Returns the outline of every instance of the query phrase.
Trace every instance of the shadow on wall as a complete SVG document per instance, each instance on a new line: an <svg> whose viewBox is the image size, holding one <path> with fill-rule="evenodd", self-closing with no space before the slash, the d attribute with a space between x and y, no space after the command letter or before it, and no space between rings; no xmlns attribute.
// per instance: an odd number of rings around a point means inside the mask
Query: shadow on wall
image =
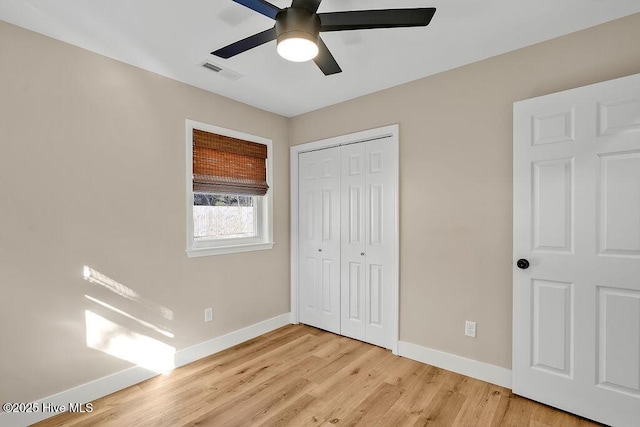
<svg viewBox="0 0 640 427"><path fill-rule="evenodd" d="M162 320L162 323L157 325L135 316L124 310L93 296L85 295L86 299L92 303L94 309L85 311L86 339L86 346L160 374L170 372L175 366L175 348L160 340L173 339L175 335L163 323L173 320L173 311L161 305L143 298L137 293L128 287L85 265L83 272L84 279L90 282L110 291L118 297L131 301L142 307L144 311ZM144 333L134 331L121 323L133 325ZM155 335L159 338L154 338L148 335Z"/></svg>

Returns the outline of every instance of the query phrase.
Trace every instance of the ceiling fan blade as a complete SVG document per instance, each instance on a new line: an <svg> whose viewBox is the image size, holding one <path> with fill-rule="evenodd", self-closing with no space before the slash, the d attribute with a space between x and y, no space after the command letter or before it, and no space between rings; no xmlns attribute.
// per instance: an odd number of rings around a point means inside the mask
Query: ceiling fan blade
<svg viewBox="0 0 640 427"><path fill-rule="evenodd" d="M262 0L232 0L235 2L253 10L270 18L275 20L276 15L280 10L279 8L266 1Z"/></svg>
<svg viewBox="0 0 640 427"><path fill-rule="evenodd" d="M352 11L325 13L318 14L321 21L321 32L383 28L425 26L429 24L436 10L435 8L416 8L414 9L396 9Z"/></svg>
<svg viewBox="0 0 640 427"><path fill-rule="evenodd" d="M342 72L340 67L331 53L321 38L318 38L318 46L319 50L318 55L313 59L316 64L325 75L330 75Z"/></svg>
<svg viewBox="0 0 640 427"><path fill-rule="evenodd" d="M298 8L303 8L308 10L314 13L317 12L319 6L322 0L293 0L291 7Z"/></svg>
<svg viewBox="0 0 640 427"><path fill-rule="evenodd" d="M253 35L244 39L219 49L211 53L216 56L227 59L241 53L276 39L276 32L275 27Z"/></svg>

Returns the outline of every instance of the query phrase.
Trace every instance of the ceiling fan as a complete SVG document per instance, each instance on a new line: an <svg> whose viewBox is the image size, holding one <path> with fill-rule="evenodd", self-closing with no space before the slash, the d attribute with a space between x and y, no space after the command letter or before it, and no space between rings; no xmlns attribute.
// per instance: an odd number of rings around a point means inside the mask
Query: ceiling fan
<svg viewBox="0 0 640 427"><path fill-rule="evenodd" d="M296 62L301 62L313 59L316 64L325 75L332 75L342 71L332 54L319 36L320 32L403 27L425 26L429 24L436 10L435 8L393 9L316 13L322 0L293 0L291 7L281 9L264 0L232 0L235 2L275 20L275 26L271 28L214 51L212 54L226 59L273 40L277 40L277 51L283 58Z"/></svg>

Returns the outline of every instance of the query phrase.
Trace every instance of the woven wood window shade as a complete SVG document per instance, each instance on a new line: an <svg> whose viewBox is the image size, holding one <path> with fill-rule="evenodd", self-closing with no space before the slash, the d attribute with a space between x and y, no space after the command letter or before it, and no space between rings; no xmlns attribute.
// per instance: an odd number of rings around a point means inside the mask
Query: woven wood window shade
<svg viewBox="0 0 640 427"><path fill-rule="evenodd" d="M267 192L266 169L267 149L265 145L193 129L193 191L217 194L248 195L264 196Z"/></svg>

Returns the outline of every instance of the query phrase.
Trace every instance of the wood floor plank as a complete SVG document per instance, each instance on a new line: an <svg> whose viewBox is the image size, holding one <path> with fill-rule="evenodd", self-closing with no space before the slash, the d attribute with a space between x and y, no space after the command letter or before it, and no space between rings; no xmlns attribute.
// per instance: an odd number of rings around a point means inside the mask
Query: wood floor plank
<svg viewBox="0 0 640 427"><path fill-rule="evenodd" d="M443 375L440 376L444 381L431 400L421 411L421 415L413 425L416 426L452 426L459 412L467 398L464 393L460 392L460 388L464 387L472 379L447 371L443 371Z"/></svg>
<svg viewBox="0 0 640 427"><path fill-rule="evenodd" d="M295 418L312 403L317 400L316 398L307 394L303 394L299 398L275 413L272 417L259 424L259 426L279 427L280 426L297 425L292 423Z"/></svg>
<svg viewBox="0 0 640 427"><path fill-rule="evenodd" d="M358 424L368 426L376 424L385 414L394 403L399 399L403 392L402 387L383 382L369 393L366 399L362 400L360 404L353 410L348 413L343 419L331 419L323 425L354 426Z"/></svg>
<svg viewBox="0 0 640 427"><path fill-rule="evenodd" d="M430 380L436 372L437 368L428 365L420 364L416 364L416 369L411 376L398 385L403 388L403 393L399 398L379 420L376 424L382 426L406 426L413 425L420 415L411 409L420 401L429 401L430 399L427 389L430 385ZM433 388L434 395L437 388Z"/></svg>
<svg viewBox="0 0 640 427"><path fill-rule="evenodd" d="M466 420L475 420L477 426L490 426L496 409L498 406L502 394L499 387L488 383L476 382L473 392L469 395L467 400L461 409L454 423L457 425L464 425Z"/></svg>
<svg viewBox="0 0 640 427"><path fill-rule="evenodd" d="M399 425L413 426L431 406L434 399L443 387L445 377L447 372L438 368L426 365L428 369L422 372L410 386L407 391L398 402L399 406L396 408L391 407L391 410L397 410L404 415L395 422Z"/></svg>
<svg viewBox="0 0 640 427"><path fill-rule="evenodd" d="M350 340L352 345L344 346L338 351L324 357L327 362L327 364L312 374L307 375L307 379L313 382L319 383L334 377L338 372L344 369L348 365L358 359L372 349L370 347L361 345L362 343L354 340Z"/></svg>
<svg viewBox="0 0 640 427"><path fill-rule="evenodd" d="M533 407L528 400L509 393L502 395L492 423L493 426L513 425L517 425L518 421L522 425L530 425ZM526 423L522 422L526 419Z"/></svg>
<svg viewBox="0 0 640 427"><path fill-rule="evenodd" d="M156 377L93 402L94 412L82 414L66 413L39 423L37 427L142 426L166 427L187 426L295 426L383 426L506 426L566 427L598 425L581 418L514 395L507 389L394 355L384 349L303 325L289 325L282 328L177 369L169 374Z"/></svg>

